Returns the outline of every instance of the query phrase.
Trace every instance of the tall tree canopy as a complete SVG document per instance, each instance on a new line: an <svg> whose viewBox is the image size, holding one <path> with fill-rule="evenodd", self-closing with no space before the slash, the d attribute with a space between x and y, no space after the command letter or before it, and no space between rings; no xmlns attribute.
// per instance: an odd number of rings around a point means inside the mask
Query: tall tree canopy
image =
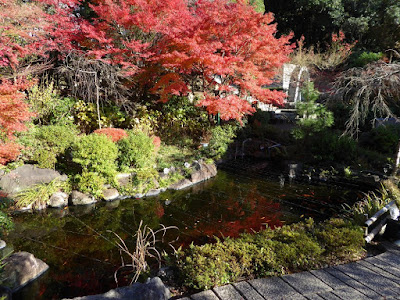
<svg viewBox="0 0 400 300"><path fill-rule="evenodd" d="M129 87L149 91L159 100L167 102L170 96L201 92L202 96L196 104L206 107L210 114L219 114L223 120L236 119L241 121L242 117L255 111L250 102L254 99L267 103L282 104L285 93L261 87L271 83L279 67L287 60L292 48L289 42L290 35L277 38L272 14L257 12L247 0L230 1L226 0L200 0L196 1L178 0L99 0L91 1L69 0L42 0L23 2L15 0L0 0L0 87L3 112L0 122L1 139L0 148L12 142L15 132L23 129L23 122L29 118L28 108L23 102L24 94L20 92L29 86L25 79L35 62L51 57L64 58L72 50L92 61L96 59L103 63L110 64L123 71Z"/></svg>
<svg viewBox="0 0 400 300"><path fill-rule="evenodd" d="M206 106L209 112L213 114L219 113L222 119L240 119L246 114L250 113L254 110L245 98L253 97L266 103L281 104L284 98L283 93L262 88L262 85L269 85L278 68L285 62L292 48L289 44L289 36L275 37L277 27L271 24L273 18L271 14L264 15L255 11L246 1L238 1L234 3L224 0L200 0L190 5L183 0L156 1L122 0L120 1L99 1L91 7L96 15L91 25L86 24L82 28L84 36L90 39L88 54L100 59L122 66L141 83L152 87L151 91L159 95L162 101L168 100L168 95L184 95L189 92L202 91L205 95L200 104Z"/></svg>
<svg viewBox="0 0 400 300"><path fill-rule="evenodd" d="M354 40L358 40L358 45L370 50L377 51L400 47L400 2L397 0L367 0L363 1L357 0L290 0L286 1L274 0L264 0L266 11L270 11L274 13L278 25L278 29L282 32L294 31L296 38L304 35L308 43L315 45L319 43L328 42L332 32L337 32L342 29L347 37Z"/></svg>

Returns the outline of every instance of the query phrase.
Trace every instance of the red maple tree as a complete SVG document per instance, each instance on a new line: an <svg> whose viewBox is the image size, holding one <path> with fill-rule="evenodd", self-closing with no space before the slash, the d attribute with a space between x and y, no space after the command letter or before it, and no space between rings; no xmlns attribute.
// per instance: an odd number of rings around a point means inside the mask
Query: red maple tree
<svg viewBox="0 0 400 300"><path fill-rule="evenodd" d="M3 80L0 85L0 164L4 164L9 161L15 160L19 154L20 146L14 142L14 133L25 129L25 123L33 114L28 109L28 105L23 101L25 97L24 93L19 92L29 86L29 83L23 81L15 82L11 82L7 80Z"/></svg>
<svg viewBox="0 0 400 300"><path fill-rule="evenodd" d="M266 103L281 104L285 96L282 92L274 91L262 87L272 83L272 79L281 65L288 60L292 47L289 43L290 36L276 37L276 26L271 24L274 17L270 14L259 14L244 0L240 0L234 3L226 0L200 0L190 5L184 0L117 0L98 0L91 7L98 16L90 23L82 24L81 30L90 46L88 54L112 63L120 64L132 75L147 79L146 85L153 84L152 92L158 94L161 101L167 101L170 95L183 95L197 91L204 93L204 97L197 103L206 107L211 114L219 113L223 120L234 119L240 120L245 115L254 111L250 103L256 99Z"/></svg>
<svg viewBox="0 0 400 300"><path fill-rule="evenodd" d="M17 69L29 56L41 54L43 49L44 33L41 26L44 24L42 11L40 7L33 3L21 3L11 0L0 0L0 164L4 164L11 160L15 160L19 154L20 146L14 142L15 138L14 133L26 129L24 124L33 114L28 110L28 106L24 101L25 95L22 91L28 88L33 83L23 79Z"/></svg>

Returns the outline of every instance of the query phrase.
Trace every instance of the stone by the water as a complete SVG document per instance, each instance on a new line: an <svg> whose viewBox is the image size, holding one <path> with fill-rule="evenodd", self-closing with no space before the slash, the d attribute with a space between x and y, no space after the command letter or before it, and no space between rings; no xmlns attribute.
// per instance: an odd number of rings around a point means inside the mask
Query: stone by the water
<svg viewBox="0 0 400 300"><path fill-rule="evenodd" d="M48 183L56 179L63 181L67 180L67 175L62 175L57 171L50 169L44 169L38 168L33 165L26 164L26 165L21 166L10 172L1 176L0 181L0 188L3 192L12 196L23 190L24 190L38 184Z"/></svg>
<svg viewBox="0 0 400 300"><path fill-rule="evenodd" d="M20 289L27 284L40 276L48 270L49 266L41 260L37 258L35 258L33 254L26 252L17 252L4 259L4 269L3 269L1 285L5 286L11 289L12 293Z"/></svg>
<svg viewBox="0 0 400 300"><path fill-rule="evenodd" d="M155 277L150 279L145 283L135 283L130 286L117 288L109 291L107 293L74 298L69 300L135 300L166 300L170 298L170 292L165 286L162 281L159 277Z"/></svg>
<svg viewBox="0 0 400 300"><path fill-rule="evenodd" d="M48 206L55 208L57 208L64 207L68 205L68 199L69 195L67 193L61 192L56 192L50 197L49 201Z"/></svg>
<svg viewBox="0 0 400 300"><path fill-rule="evenodd" d="M73 190L70 196L69 203L69 204L74 205L88 205L97 202L97 200L91 195L85 194L75 190Z"/></svg>
<svg viewBox="0 0 400 300"><path fill-rule="evenodd" d="M107 189L103 190L103 199L106 201L112 201L118 199L120 195L117 189L113 188L109 188L111 189Z"/></svg>

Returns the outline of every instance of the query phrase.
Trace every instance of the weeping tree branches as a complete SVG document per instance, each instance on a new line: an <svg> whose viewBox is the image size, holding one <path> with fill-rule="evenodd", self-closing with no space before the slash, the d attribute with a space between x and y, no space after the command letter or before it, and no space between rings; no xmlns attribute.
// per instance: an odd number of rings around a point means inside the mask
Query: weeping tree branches
<svg viewBox="0 0 400 300"><path fill-rule="evenodd" d="M372 124L376 117L394 117L389 105L400 99L400 64L393 63L389 64L382 62L377 63L368 65L363 68L356 68L350 69L342 73L336 80L333 87L335 92L331 97L330 102L337 101L341 101L351 107L350 116L346 124L345 134L358 137L360 126L364 124L368 117L372 116Z"/></svg>

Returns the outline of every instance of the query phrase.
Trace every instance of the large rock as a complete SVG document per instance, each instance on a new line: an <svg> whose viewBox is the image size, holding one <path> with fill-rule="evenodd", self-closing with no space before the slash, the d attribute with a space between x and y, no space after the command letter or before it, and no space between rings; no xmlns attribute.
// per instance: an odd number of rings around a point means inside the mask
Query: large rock
<svg viewBox="0 0 400 300"><path fill-rule="evenodd" d="M191 175L191 180L193 184L206 180L217 175L217 169L215 165L216 164L210 163L212 164L208 164L201 162L200 163L196 163L194 166L194 170L195 170Z"/></svg>
<svg viewBox="0 0 400 300"><path fill-rule="evenodd" d="M48 270L48 265L41 260L35 257L31 254L27 252L17 252L4 259L4 270L1 276L2 281L1 285L7 286L14 292L18 290L30 282L41 276L44 272Z"/></svg>
<svg viewBox="0 0 400 300"><path fill-rule="evenodd" d="M146 197L150 197L159 195L162 192L166 190L164 189L156 188L158 189L152 189L148 191L145 195Z"/></svg>
<svg viewBox="0 0 400 300"><path fill-rule="evenodd" d="M130 286L117 288L109 291L103 294L80 297L73 298L73 300L166 300L170 298L170 292L165 286L159 277L155 277L150 279L145 283L135 283Z"/></svg>
<svg viewBox="0 0 400 300"><path fill-rule="evenodd" d="M183 179L167 188L175 190L180 190L198 183L206 180L217 175L217 169L215 165L216 164L210 163L212 164L207 164L203 162L195 162L192 166L193 171L191 175L191 179Z"/></svg>
<svg viewBox="0 0 400 300"><path fill-rule="evenodd" d="M119 185L123 187L129 184L130 184L132 175L131 173L119 173L121 174L117 174L116 177L117 180Z"/></svg>
<svg viewBox="0 0 400 300"><path fill-rule="evenodd" d="M4 192L12 196L23 190L31 187L37 184L49 183L50 182L57 178L62 181L67 181L67 175L62 175L58 172L54 170L50 169L41 169L36 167L32 165L23 165L8 173L3 175L0 180L0 189Z"/></svg>
<svg viewBox="0 0 400 300"><path fill-rule="evenodd" d="M97 200L91 195L85 194L75 190L73 190L69 198L69 204L72 205L87 205L92 204L97 202Z"/></svg>
<svg viewBox="0 0 400 300"><path fill-rule="evenodd" d="M48 206L55 208L64 207L68 205L68 199L69 195L66 193L62 192L55 192L50 198L48 204Z"/></svg>
<svg viewBox="0 0 400 300"><path fill-rule="evenodd" d="M169 189L176 190L180 190L190 186L193 185L193 182L187 179L183 179L176 183L175 183L168 187Z"/></svg>
<svg viewBox="0 0 400 300"><path fill-rule="evenodd" d="M118 190L114 188L111 188L103 190L103 199L106 201L112 201L118 199L120 195L119 194Z"/></svg>

